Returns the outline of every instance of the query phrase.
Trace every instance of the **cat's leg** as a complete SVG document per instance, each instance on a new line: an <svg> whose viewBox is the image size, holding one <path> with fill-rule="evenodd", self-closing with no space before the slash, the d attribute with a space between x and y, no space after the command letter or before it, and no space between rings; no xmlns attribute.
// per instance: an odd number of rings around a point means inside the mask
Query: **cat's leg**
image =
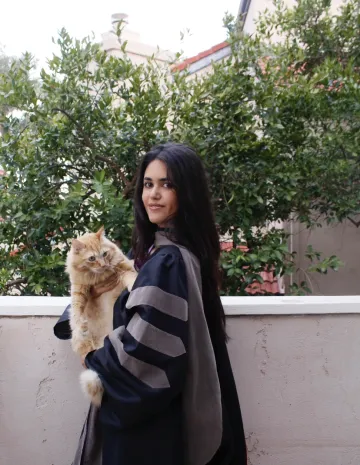
<svg viewBox="0 0 360 465"><path fill-rule="evenodd" d="M121 280L125 289L126 286L128 290L131 291L134 283L137 277L137 272L135 271L125 271L121 276Z"/></svg>
<svg viewBox="0 0 360 465"><path fill-rule="evenodd" d="M83 333L77 329L75 329L72 333L71 344L74 351L75 352L82 357L85 357L87 354L95 349L92 339L92 338L83 335Z"/></svg>
<svg viewBox="0 0 360 465"><path fill-rule="evenodd" d="M115 267L116 270L121 273L121 272L130 271L135 271L134 265L134 261L133 260L129 260L125 255L123 255Z"/></svg>
<svg viewBox="0 0 360 465"><path fill-rule="evenodd" d="M71 289L71 295L72 299L71 303L70 320L70 324L72 331L72 336L71 343L74 351L81 356L85 356L90 351L94 350L92 339L89 333L89 328L86 311L86 306L89 299L89 286L77 284L72 284Z"/></svg>
<svg viewBox="0 0 360 465"><path fill-rule="evenodd" d="M122 260L117 264L116 269L119 274L120 280L123 286L123 289L127 287L130 292L136 279L137 275L137 273L134 267L133 260L129 260L128 258L124 256Z"/></svg>
<svg viewBox="0 0 360 465"><path fill-rule="evenodd" d="M88 323L87 318L85 312L85 308L89 298L90 294L90 286L85 285L81 284L72 284L71 289L71 294L72 300L71 304L72 310L71 312L73 317L72 322L75 328L79 329L83 336L88 336Z"/></svg>

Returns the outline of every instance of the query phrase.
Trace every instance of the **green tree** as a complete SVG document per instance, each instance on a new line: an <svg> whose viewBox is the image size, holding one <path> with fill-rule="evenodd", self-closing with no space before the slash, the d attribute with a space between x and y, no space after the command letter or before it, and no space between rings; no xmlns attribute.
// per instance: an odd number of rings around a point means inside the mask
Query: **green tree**
<svg viewBox="0 0 360 465"><path fill-rule="evenodd" d="M152 59L147 66L134 66L126 55L121 59L110 57L88 38L81 41L71 39L63 29L58 40L60 53L49 61L49 71L41 70L41 86L35 86L28 76L33 64L30 56L25 56L18 66L13 65L8 73L0 77L0 88L6 104L16 109L16 113L2 115L5 133L2 139L0 161L7 174L1 177L0 215L4 220L0 225L0 242L7 244L0 252L0 262L2 266L2 285L8 293L14 285L22 292L58 295L63 294L67 287L64 271L64 255L67 251L69 238L104 223L108 233L126 249L129 245L130 232L132 225L130 194L139 158L151 145L168 136L167 124L169 103L163 102L162 85L166 84L166 74Z"/></svg>
<svg viewBox="0 0 360 465"><path fill-rule="evenodd" d="M13 56L7 55L3 46L0 43L0 74L5 74L9 72L13 64L17 63L17 58ZM11 109L5 104L3 104L0 108L0 114L8 113ZM2 127L0 123L0 135L2 132Z"/></svg>
<svg viewBox="0 0 360 465"><path fill-rule="evenodd" d="M127 249L132 225L131 194L140 157L152 144L169 139L191 143L203 158L208 170L220 234L230 234L234 247L231 251L223 253L222 264L224 270L223 293L246 295L248 285L261 280L259 272L272 269L277 275L294 271L294 255L288 252L288 235L281 225L292 217L314 228L323 220L330 222L340 221L359 213L359 169L357 141L359 136L359 14L356 0L350 0L336 16L330 13L328 0L300 0L292 11L277 1L275 13L267 12L258 24L257 33L251 37L244 36L231 19L227 20L232 53L228 59L214 65L213 72L196 79L187 79L186 73L175 72L170 74L152 59L145 65L133 65L125 53L121 58L110 57L89 39L73 41L63 29L58 39L59 53L49 61L49 71L41 71L41 86L35 86L28 76L33 64L28 56L6 74L0 74L0 105L6 104L20 111L0 116L6 131L1 139L0 162L7 174L0 177L0 215L3 219L0 227L0 285L3 294L11 293L17 287L21 294L63 295L68 290L63 268L70 237L105 223L109 236ZM307 253L314 263L312 271L323 272L340 265L335 256L323 259L310 248ZM283 37L281 43L270 40L275 32Z"/></svg>
<svg viewBox="0 0 360 465"><path fill-rule="evenodd" d="M10 56L5 53L4 47L0 45L0 71L1 73L5 73L9 71L10 68L12 63L16 60L15 57Z"/></svg>
<svg viewBox="0 0 360 465"><path fill-rule="evenodd" d="M256 35L246 38L228 17L232 53L228 60L214 66L214 73L197 82L181 117L180 134L197 147L209 166L221 233L232 232L234 244L239 243L246 247L223 254L223 266L226 271L224 286L226 293L246 293L246 287L256 279L261 280L257 275L266 266L278 274L294 272L294 256L288 253L286 231L275 227L278 222L284 223L291 219L300 221L310 228L321 227L321 221L338 222L357 214L359 210L359 152L358 148L359 128L359 61L358 46L360 27L358 2L350 1L335 15L331 13L329 0L302 0L292 9L286 8L283 2L277 0L274 13L267 12L259 19ZM312 264L309 270L324 273L330 268L337 270L341 262L334 256L323 258L310 247L306 253ZM306 283L299 283L294 289L308 291Z"/></svg>

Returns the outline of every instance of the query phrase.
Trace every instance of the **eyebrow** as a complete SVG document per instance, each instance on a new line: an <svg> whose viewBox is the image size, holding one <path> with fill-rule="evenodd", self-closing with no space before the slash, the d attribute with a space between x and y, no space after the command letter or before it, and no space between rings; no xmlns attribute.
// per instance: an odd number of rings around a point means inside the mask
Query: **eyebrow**
<svg viewBox="0 0 360 465"><path fill-rule="evenodd" d="M152 181L152 178L148 177L144 177L144 180L148 181ZM158 180L163 182L165 181L168 181L168 178L161 178Z"/></svg>

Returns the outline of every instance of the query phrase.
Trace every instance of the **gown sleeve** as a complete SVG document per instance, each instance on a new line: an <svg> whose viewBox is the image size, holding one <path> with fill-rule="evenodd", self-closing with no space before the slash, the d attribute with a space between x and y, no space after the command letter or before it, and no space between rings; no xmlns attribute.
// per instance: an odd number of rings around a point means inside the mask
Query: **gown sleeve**
<svg viewBox="0 0 360 465"><path fill-rule="evenodd" d="M121 427L131 426L162 410L177 396L181 393L185 382L187 366L188 326L188 291L185 265L180 254L160 250L142 267L126 303L126 311L129 315L127 324L116 328L105 338L104 347L89 353L85 360L86 366L98 373L104 388L104 394L101 408L103 417L110 426L112 421Z"/></svg>

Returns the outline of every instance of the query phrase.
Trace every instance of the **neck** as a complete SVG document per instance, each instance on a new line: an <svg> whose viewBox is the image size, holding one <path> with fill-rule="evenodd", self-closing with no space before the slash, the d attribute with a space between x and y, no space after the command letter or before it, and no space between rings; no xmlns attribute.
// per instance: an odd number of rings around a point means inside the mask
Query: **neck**
<svg viewBox="0 0 360 465"><path fill-rule="evenodd" d="M170 232L174 232L175 230L173 226L168 226L162 227L158 226L157 229L157 231Z"/></svg>

